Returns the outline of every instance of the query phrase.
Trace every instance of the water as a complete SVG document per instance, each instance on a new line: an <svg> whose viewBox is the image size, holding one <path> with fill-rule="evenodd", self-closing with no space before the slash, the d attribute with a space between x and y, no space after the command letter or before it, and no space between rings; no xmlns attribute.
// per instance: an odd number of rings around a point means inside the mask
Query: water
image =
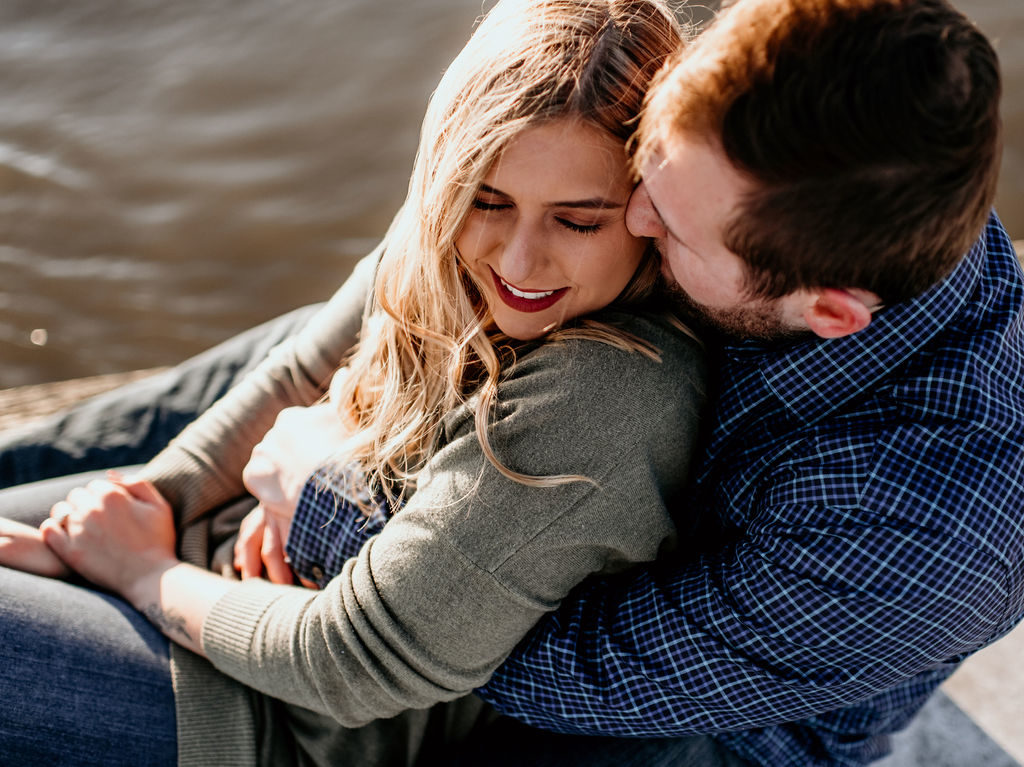
<svg viewBox="0 0 1024 767"><path fill-rule="evenodd" d="M444 67L464 42L487 0L418 0L406 4L379 0L113 0L2 0L0 18L0 387L173 363L261 320L329 295L359 257L374 246L404 195L422 110ZM1008 85L1003 109L1008 138L999 202L1000 211L1013 236L1024 239L1024 17L1019 0L963 0L959 5L996 39Z"/></svg>

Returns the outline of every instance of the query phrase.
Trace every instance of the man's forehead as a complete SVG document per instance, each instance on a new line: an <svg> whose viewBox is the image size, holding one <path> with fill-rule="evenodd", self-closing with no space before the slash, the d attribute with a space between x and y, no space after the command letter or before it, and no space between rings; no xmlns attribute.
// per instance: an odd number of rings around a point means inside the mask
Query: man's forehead
<svg viewBox="0 0 1024 767"><path fill-rule="evenodd" d="M699 201L709 202L708 194L714 201L726 197L731 202L738 202L740 197L754 190L756 183L733 166L719 143L704 136L683 135L660 139L650 149L641 172L644 182L665 188L674 188L678 191L689 189L699 193Z"/></svg>
<svg viewBox="0 0 1024 767"><path fill-rule="evenodd" d="M648 154L641 172L649 198L671 237L695 249L702 243L720 241L725 228L733 218L746 195L754 189L754 183L734 168L722 149L704 137L684 135L663 138Z"/></svg>

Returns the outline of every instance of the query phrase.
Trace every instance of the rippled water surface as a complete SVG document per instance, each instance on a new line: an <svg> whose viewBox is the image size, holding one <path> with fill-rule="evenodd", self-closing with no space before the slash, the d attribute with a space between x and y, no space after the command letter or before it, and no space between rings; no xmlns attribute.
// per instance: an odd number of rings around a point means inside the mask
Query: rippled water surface
<svg viewBox="0 0 1024 767"><path fill-rule="evenodd" d="M108 0L3 0L0 14L0 387L172 363L289 308L327 297L359 257L374 245L402 198L426 97L485 5L481 0L419 0L403 3L380 0ZM1008 138L998 207L1013 236L1024 239L1024 7L1019 0L966 0L958 4L996 39L1007 81L1004 115Z"/></svg>

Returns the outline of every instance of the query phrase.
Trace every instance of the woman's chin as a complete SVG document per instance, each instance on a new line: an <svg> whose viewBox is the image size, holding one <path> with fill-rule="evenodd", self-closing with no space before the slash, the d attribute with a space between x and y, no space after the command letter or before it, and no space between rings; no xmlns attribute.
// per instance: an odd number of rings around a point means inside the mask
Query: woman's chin
<svg viewBox="0 0 1024 767"><path fill-rule="evenodd" d="M496 325L503 334L513 339L521 341L530 341L539 339L546 335L558 327L558 323L550 323L543 326L539 325L527 326L516 323L506 323L496 322Z"/></svg>

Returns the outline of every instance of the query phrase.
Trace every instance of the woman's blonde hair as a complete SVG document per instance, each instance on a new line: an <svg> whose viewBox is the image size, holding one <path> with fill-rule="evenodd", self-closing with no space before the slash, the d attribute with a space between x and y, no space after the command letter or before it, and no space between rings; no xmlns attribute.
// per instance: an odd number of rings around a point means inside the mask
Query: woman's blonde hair
<svg viewBox="0 0 1024 767"><path fill-rule="evenodd" d="M488 416L502 369L512 358L510 341L494 328L471 276L460 264L455 243L481 183L503 148L525 128L543 121L571 117L591 123L629 142L651 77L681 42L681 31L675 16L661 0L501 0L487 15L445 73L428 106L407 198L386 234L374 285L373 303L356 350L332 384L330 394L349 436L337 458L338 465L355 463L365 472L372 490L394 501L433 453L442 417L479 391L475 412L477 433L486 456L499 470L521 482L549 484L569 477L529 477L505 467L493 454L487 435ZM614 327L583 319L547 337L587 336L635 350L644 346ZM650 254L618 301L632 304L650 295L657 280L657 260Z"/></svg>

